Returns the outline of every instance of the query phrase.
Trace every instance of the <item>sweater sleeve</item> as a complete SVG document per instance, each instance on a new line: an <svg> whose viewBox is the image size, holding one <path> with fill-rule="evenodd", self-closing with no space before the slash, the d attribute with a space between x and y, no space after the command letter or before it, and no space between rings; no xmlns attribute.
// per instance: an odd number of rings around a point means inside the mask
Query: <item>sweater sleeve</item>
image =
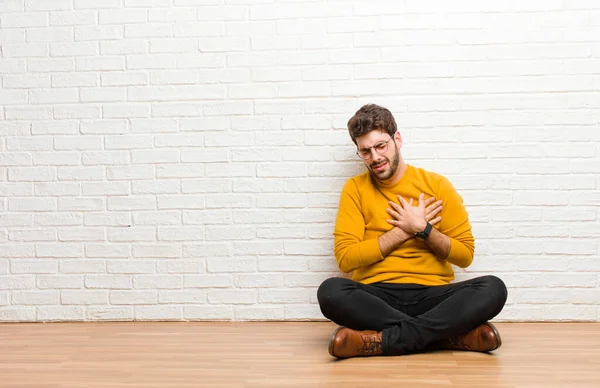
<svg viewBox="0 0 600 388"><path fill-rule="evenodd" d="M475 246L468 214L464 206L462 197L459 195L449 180L442 176L437 196L443 200L442 209L442 220L439 227L440 232L441 232L450 238L450 251L448 256L445 260L459 267L464 268L468 267L473 262Z"/></svg>
<svg viewBox="0 0 600 388"><path fill-rule="evenodd" d="M361 212L360 197L356 183L352 178L345 183L340 196L338 211L334 231L334 252L339 268L344 272L349 272L356 269L369 266L383 259L377 238L367 240L363 242L365 231L365 222L364 217Z"/></svg>

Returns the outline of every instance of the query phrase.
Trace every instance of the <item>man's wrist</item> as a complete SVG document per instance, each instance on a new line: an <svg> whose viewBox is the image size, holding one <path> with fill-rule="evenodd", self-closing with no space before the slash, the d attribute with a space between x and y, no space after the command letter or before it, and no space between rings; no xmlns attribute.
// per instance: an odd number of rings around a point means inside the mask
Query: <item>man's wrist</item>
<svg viewBox="0 0 600 388"><path fill-rule="evenodd" d="M423 232L426 228L429 223L428 222L424 220L423 222L418 222L420 223L416 224L414 228L413 227L412 235L415 235L416 233Z"/></svg>
<svg viewBox="0 0 600 388"><path fill-rule="evenodd" d="M415 237L419 239L426 240L428 239L433 228L431 224L427 222L425 228L421 231L419 231L415 233Z"/></svg>

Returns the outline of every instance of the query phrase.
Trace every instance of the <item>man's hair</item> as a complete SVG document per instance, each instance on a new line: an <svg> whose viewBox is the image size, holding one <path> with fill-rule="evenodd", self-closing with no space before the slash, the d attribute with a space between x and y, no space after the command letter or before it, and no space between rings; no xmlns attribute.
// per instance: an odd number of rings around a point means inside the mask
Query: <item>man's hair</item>
<svg viewBox="0 0 600 388"><path fill-rule="evenodd" d="M392 137L397 130L397 126L394 118L391 112L385 108L375 104L368 104L361 107L348 122L348 128L351 139L357 145L356 138L366 134L374 130L378 130L386 132Z"/></svg>

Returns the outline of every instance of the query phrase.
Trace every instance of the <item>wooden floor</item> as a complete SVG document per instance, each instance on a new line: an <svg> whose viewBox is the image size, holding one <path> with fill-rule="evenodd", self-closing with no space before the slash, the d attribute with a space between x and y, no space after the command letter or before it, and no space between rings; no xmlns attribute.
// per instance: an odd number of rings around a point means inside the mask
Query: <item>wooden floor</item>
<svg viewBox="0 0 600 388"><path fill-rule="evenodd" d="M503 346L491 355L471 352L440 352L405 356L361 358L336 361L327 354L327 342L335 326L330 323L183 323L60 323L0 324L0 387L15 387L269 387L445 387L600 387L600 324L580 323L496 324L503 338Z"/></svg>

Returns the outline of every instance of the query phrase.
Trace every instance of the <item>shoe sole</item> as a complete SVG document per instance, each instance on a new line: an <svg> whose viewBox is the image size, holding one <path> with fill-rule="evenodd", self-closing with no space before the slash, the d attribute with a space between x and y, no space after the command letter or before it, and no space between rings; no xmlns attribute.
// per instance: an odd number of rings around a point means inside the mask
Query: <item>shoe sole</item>
<svg viewBox="0 0 600 388"><path fill-rule="evenodd" d="M335 344L335 338L338 332L344 328L345 327L338 327L333 333L331 336L328 348L329 353L332 357L339 358L333 353L333 349Z"/></svg>
<svg viewBox="0 0 600 388"><path fill-rule="evenodd" d="M502 340L499 332L495 326L492 323L488 322L487 323L487 324L493 331L494 332L497 339L497 346L493 349L489 350L492 351L498 349L502 344Z"/></svg>

